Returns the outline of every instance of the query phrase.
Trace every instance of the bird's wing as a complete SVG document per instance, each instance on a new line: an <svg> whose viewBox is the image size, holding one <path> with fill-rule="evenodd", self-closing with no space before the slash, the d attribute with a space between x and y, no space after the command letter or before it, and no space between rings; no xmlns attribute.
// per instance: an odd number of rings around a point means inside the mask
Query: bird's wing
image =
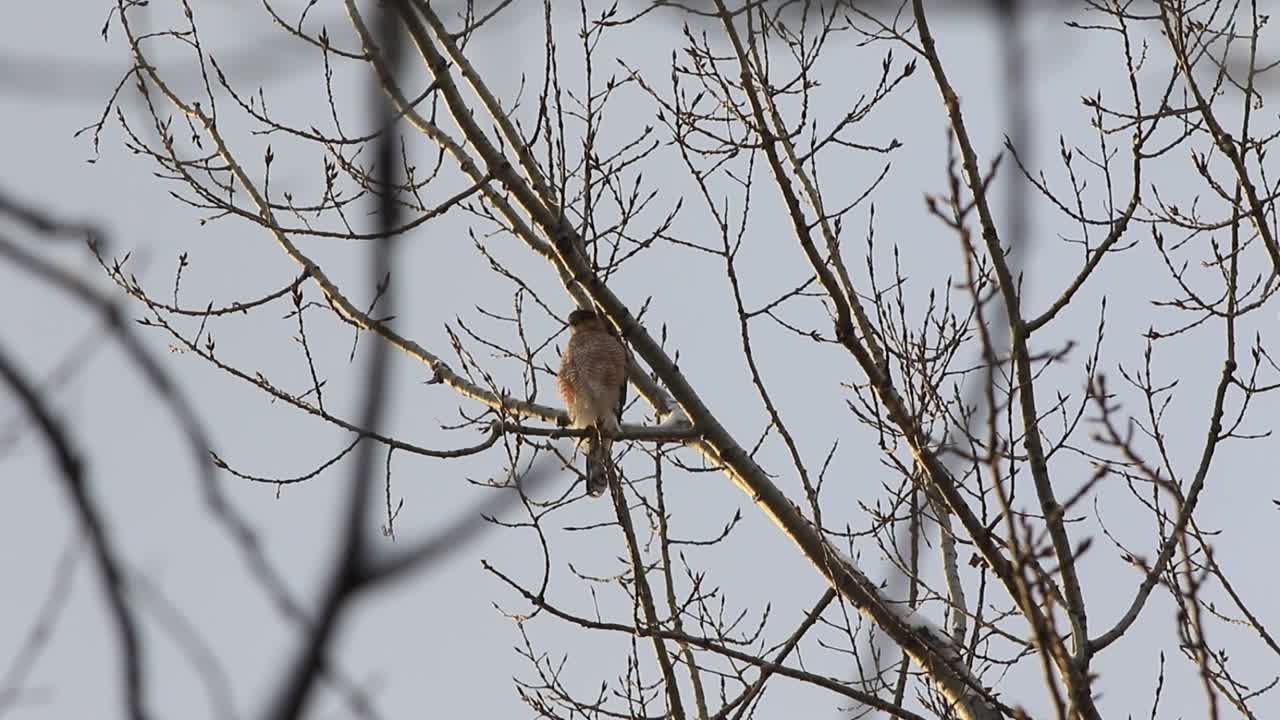
<svg viewBox="0 0 1280 720"><path fill-rule="evenodd" d="M616 414L619 424L621 423L621 419L626 403L628 383L624 369L624 375L618 393L618 400L616 408Z"/></svg>

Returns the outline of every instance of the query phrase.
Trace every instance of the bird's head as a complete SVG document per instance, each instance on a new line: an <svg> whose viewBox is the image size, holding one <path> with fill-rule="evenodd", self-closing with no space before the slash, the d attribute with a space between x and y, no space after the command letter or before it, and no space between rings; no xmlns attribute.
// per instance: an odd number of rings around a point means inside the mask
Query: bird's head
<svg viewBox="0 0 1280 720"><path fill-rule="evenodd" d="M601 319L592 311L584 309L576 309L568 316L568 323L574 331L590 328L598 329L602 327Z"/></svg>

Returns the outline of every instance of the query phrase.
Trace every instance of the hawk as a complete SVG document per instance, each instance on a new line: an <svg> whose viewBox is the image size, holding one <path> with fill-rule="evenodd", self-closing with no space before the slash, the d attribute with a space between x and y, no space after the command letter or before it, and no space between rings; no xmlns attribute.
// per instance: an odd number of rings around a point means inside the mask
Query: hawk
<svg viewBox="0 0 1280 720"><path fill-rule="evenodd" d="M626 394L626 351L620 339L612 333L608 325L591 310L577 309L569 315L570 337L562 358L558 379L559 389L573 426L577 428L594 428L597 432L581 441L586 445L586 483L589 494L599 496L608 487L608 474L612 467L610 435L618 431Z"/></svg>

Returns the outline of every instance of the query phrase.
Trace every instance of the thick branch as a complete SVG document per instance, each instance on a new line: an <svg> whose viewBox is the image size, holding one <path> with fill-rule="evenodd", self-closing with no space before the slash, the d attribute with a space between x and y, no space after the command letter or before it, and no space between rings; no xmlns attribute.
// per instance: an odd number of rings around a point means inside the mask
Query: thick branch
<svg viewBox="0 0 1280 720"><path fill-rule="evenodd" d="M406 18L412 37L437 82L451 115L496 179L508 190L546 237L551 238L556 254L555 262L579 285L668 388L694 426L703 432L703 440L694 445L710 460L721 468L796 545L806 557L850 603L874 620L926 669L967 718L998 718L999 711L981 697L981 687L960 661L960 655L947 636L936 637L908 624L884 601L875 585L825 540L717 419L662 348L637 321L624 303L597 278L582 250L582 239L563 213L548 208L487 137L455 84L447 79L451 68L432 40L412 18ZM429 4L414 2L420 13L432 15ZM445 36L438 39L446 44L452 40Z"/></svg>

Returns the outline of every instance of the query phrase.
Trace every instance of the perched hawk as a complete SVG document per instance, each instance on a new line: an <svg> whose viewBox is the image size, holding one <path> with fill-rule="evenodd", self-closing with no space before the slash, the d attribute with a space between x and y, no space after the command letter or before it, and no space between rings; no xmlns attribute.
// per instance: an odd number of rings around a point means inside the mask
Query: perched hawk
<svg viewBox="0 0 1280 720"><path fill-rule="evenodd" d="M585 438L587 491L594 496L602 494L608 486L608 474L612 465L611 440L601 432L611 434L618 430L626 393L626 352L621 340L612 333L606 323L592 311L579 309L569 315L570 338L563 354L558 378L560 392L573 425L577 428L596 428L597 434Z"/></svg>

